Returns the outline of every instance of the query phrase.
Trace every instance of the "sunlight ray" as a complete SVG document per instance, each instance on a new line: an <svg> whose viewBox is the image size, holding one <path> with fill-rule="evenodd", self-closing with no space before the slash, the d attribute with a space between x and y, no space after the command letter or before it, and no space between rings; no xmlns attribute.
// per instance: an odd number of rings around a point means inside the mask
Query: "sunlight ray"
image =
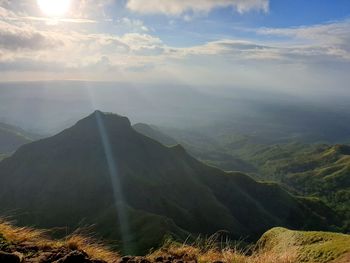
<svg viewBox="0 0 350 263"><path fill-rule="evenodd" d="M120 231L123 250L132 252L132 248L130 245L130 241L131 235L130 233L127 212L125 208L124 197L121 186L120 177L111 146L109 137L107 132L100 112L96 110L95 114L97 126L101 141L104 151L106 160L108 167L110 179L114 197L114 205L118 216L120 227ZM92 106L95 110L97 106L94 94L90 87L87 88Z"/></svg>

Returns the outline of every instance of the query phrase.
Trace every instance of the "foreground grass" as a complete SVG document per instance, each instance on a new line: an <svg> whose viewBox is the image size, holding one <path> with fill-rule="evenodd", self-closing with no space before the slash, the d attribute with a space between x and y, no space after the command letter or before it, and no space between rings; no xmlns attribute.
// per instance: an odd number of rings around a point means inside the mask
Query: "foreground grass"
<svg viewBox="0 0 350 263"><path fill-rule="evenodd" d="M297 255L291 251L283 253L272 253L268 251L254 251L251 255L247 255L244 251L232 248L216 249L217 248L204 249L204 250L195 246L188 245L184 245L173 243L154 252L147 257L151 261L159 261L160 258L171 259L180 259L183 261L204 263L211 262L250 263L297 263Z"/></svg>
<svg viewBox="0 0 350 263"><path fill-rule="evenodd" d="M80 235L72 234L61 240L54 240L49 237L48 231L35 229L28 227L16 227L9 222L4 220L0 220L0 250L13 247L14 249L18 246L25 247L35 247L38 251L57 250L61 249L78 250L84 251L92 259L101 260L112 263L117 262L120 257L119 254L113 251L100 242L92 238Z"/></svg>
<svg viewBox="0 0 350 263"><path fill-rule="evenodd" d="M83 251L88 255L91 260L102 260L98 262L115 263L113 262L134 263L149 263L153 262L164 263L180 262L205 263L223 262L232 263L299 263L303 262L312 263L343 263L350 262L350 236L341 234L322 232L315 232L293 231L282 228L274 228L264 234L255 247L243 250L229 243L225 244L217 242L215 238L211 238L195 242L192 244L183 244L172 241L168 241L159 249L154 251L148 255L143 257L121 257L120 255L101 243L91 238L85 236L74 234L59 240L54 240L50 238L47 231L24 227L17 227L4 220L0 220L0 251L22 252L24 258L28 258L38 257L48 251Z"/></svg>

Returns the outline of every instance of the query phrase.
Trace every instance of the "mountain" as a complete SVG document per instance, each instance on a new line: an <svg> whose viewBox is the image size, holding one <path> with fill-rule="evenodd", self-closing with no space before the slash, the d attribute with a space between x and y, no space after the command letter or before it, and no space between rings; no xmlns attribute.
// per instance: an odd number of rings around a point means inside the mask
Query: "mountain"
<svg viewBox="0 0 350 263"><path fill-rule="evenodd" d="M258 179L267 180L273 180L284 184L292 191L304 196L313 196L321 199L340 214L343 219L343 225L344 231L350 231L350 146L341 144L333 145L317 144L287 143L289 144L263 145L251 145L242 147L236 152L242 159L256 167L257 171L256 175Z"/></svg>
<svg viewBox="0 0 350 263"><path fill-rule="evenodd" d="M177 144L177 141L167 134L171 134L177 137L183 147L192 155L202 161L210 165L216 166L227 171L239 171L251 173L256 171L255 167L239 158L235 157L231 154L227 154L225 149L217 145L216 141L198 132L183 131L172 128L159 128L155 126L151 126L146 124L135 124L133 127L139 132L149 137L166 145L172 145Z"/></svg>
<svg viewBox="0 0 350 263"><path fill-rule="evenodd" d="M147 124L142 123L138 123L132 126L138 132L155 140L165 145L170 146L178 144L177 141L172 138L161 131L155 126L151 126Z"/></svg>
<svg viewBox="0 0 350 263"><path fill-rule="evenodd" d="M156 141L135 131L126 117L96 111L73 126L52 137L24 145L12 156L0 162L0 212L13 215L20 225L36 225L44 228L61 227L65 233L82 226L92 226L103 237L110 240L118 240L120 249L125 253L143 253L156 246L169 234L180 240L200 234L209 235L219 230L226 230L229 236L236 239L255 240L264 232L274 226L282 226L301 229L328 229L335 221L332 211L317 200L297 197L290 194L276 184L258 182L244 174L236 172L227 173L198 161L189 155L182 146L167 147Z"/></svg>
<svg viewBox="0 0 350 263"><path fill-rule="evenodd" d="M0 153L5 154L11 153L18 149L21 146L32 141L33 138L26 132L21 129L7 124L1 123L0 124Z"/></svg>
<svg viewBox="0 0 350 263"><path fill-rule="evenodd" d="M300 154L295 158L288 162L284 162L277 165L275 163L275 170L280 174L285 173L284 177L280 175L281 181L305 195L312 195L323 199L328 205L332 207L342 215L344 222L343 224L346 231L350 230L350 145L337 145L331 146L323 145L308 154Z"/></svg>

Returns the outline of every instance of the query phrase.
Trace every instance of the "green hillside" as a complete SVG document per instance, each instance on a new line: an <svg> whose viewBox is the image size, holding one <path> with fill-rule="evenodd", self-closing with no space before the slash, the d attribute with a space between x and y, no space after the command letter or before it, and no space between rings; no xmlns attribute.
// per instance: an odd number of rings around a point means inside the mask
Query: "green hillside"
<svg viewBox="0 0 350 263"><path fill-rule="evenodd" d="M125 252L144 253L150 248L158 245L166 235L171 235L181 240L190 235L210 235L219 230L226 230L230 238L252 241L258 239L261 234L275 226L282 226L301 229L327 229L336 223L331 210L316 200L309 200L294 197L276 184L260 183L241 173L227 173L198 161L189 155L182 146L167 147L154 140L135 131L127 118L97 111L70 128L52 137L24 145L14 155L0 162L0 212L13 214L19 224L40 226L45 228L63 227L64 232L71 231L80 226L92 226L102 236L110 240L118 240L119 247Z"/></svg>
<svg viewBox="0 0 350 263"><path fill-rule="evenodd" d="M284 173L287 175L283 178L283 182L289 185L303 194L317 196L321 198L340 213L341 213L344 219L344 226L348 231L350 228L350 147L346 145L335 145L313 152L304 158L298 158L288 164L278 166L278 174Z"/></svg>
<svg viewBox="0 0 350 263"><path fill-rule="evenodd" d="M258 136L231 134L223 132L215 139L206 136L202 133L197 133L193 131L177 131L173 129L168 131L182 143L185 143L185 147L194 155L207 163L218 167L225 170L230 170L236 168L247 172L256 179L266 181L266 180L281 183L291 191L298 195L315 197L321 199L338 212L343 221L343 231L350 231L350 150L350 146L345 145L309 144L288 141L284 143L275 144L275 142L263 140ZM240 160L240 164L247 164L241 166L236 160Z"/></svg>
<svg viewBox="0 0 350 263"><path fill-rule="evenodd" d="M286 144L261 147L257 150L246 151L242 157L256 166L260 174L259 178L274 180L282 183L298 193L305 196L312 196L320 198L339 213L343 219L344 230L349 231L350 227L350 146L346 145L337 145L331 146L323 144L310 145L294 143Z"/></svg>
<svg viewBox="0 0 350 263"><path fill-rule="evenodd" d="M274 228L265 233L258 242L259 246L265 250L270 252L274 252L276 255L281 254L296 254L297 262L302 263L315 263L340 262L345 263L350 257L350 236L348 235L326 232L316 232L294 231L283 228Z"/></svg>

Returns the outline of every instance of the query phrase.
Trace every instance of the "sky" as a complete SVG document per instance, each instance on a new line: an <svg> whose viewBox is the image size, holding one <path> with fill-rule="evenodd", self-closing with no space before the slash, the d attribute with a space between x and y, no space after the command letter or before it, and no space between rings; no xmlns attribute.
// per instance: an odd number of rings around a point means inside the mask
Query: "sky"
<svg viewBox="0 0 350 263"><path fill-rule="evenodd" d="M348 85L350 78L350 1L344 0L144 0L0 0L0 81L65 80L83 80L116 81L144 83L180 84L215 87L256 87L289 92L300 92L311 95L317 92L348 94ZM64 11L57 15L64 1L67 6Z"/></svg>

